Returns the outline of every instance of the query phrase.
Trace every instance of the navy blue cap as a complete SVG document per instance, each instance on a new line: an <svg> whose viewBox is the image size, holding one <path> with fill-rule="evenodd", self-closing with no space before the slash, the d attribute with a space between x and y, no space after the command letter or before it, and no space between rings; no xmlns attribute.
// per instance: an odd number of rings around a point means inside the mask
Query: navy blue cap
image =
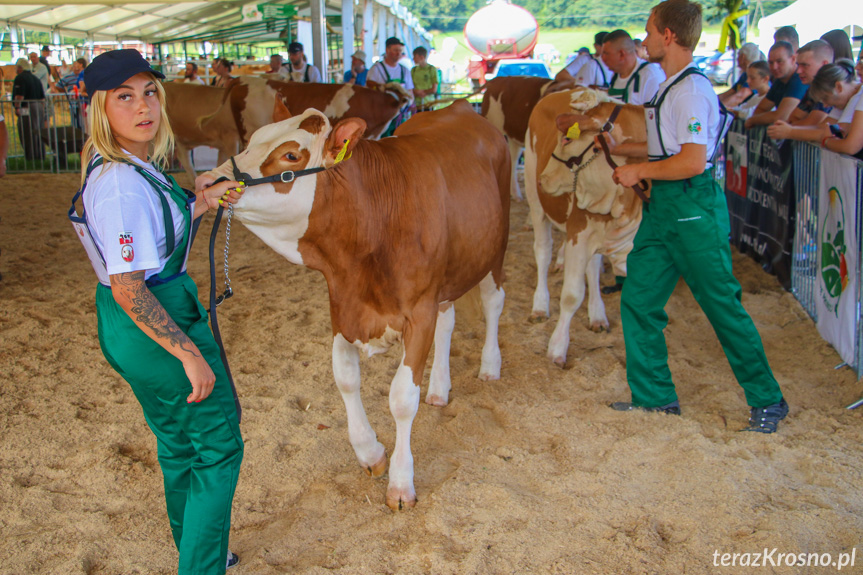
<svg viewBox="0 0 863 575"><path fill-rule="evenodd" d="M293 42L289 44L288 48L288 52L291 53L295 53L302 52L304 51L304 47L302 43L298 42Z"/></svg>
<svg viewBox="0 0 863 575"><path fill-rule="evenodd" d="M111 90L116 88L133 76L142 72L147 72L160 79L165 79L164 74L153 69L136 49L120 49L106 52L96 57L84 71L84 80L88 93L92 93L98 90Z"/></svg>

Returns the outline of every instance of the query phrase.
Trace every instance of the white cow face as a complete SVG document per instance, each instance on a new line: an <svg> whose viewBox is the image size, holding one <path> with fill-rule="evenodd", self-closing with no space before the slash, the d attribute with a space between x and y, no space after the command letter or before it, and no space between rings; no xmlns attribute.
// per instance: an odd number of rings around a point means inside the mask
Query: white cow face
<svg viewBox="0 0 863 575"><path fill-rule="evenodd" d="M563 114L557 117L557 141L554 151L554 157L550 158L539 178L543 191L552 195L574 193L578 208L597 213L619 215L613 212L621 210L623 205L618 200L624 190L612 181L613 172L599 146L595 144L594 137L599 134L603 124L599 119L586 114ZM572 160L571 168L564 162Z"/></svg>
<svg viewBox="0 0 863 575"><path fill-rule="evenodd" d="M337 157L347 141L346 153L342 156L348 156L367 127L363 120L354 118L344 120L332 128L328 119L321 112L310 109L301 115L262 127L252 135L248 148L235 157L238 169L255 179L290 172L320 167L330 169L335 165ZM302 265L303 259L299 249L299 241L308 229L319 178L327 178L326 171L299 176L293 181L250 185L235 206L236 216L267 244L292 262ZM214 177L225 176L234 180L233 167L230 161L223 164L211 173Z"/></svg>

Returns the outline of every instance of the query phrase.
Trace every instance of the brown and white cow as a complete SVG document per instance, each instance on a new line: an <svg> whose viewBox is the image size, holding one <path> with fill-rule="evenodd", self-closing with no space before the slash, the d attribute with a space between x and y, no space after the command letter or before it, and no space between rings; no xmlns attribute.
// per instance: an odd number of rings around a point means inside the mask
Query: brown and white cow
<svg viewBox="0 0 863 575"><path fill-rule="evenodd" d="M615 184L612 179L613 170L598 147L593 147L592 142L616 106L605 93L577 88L547 96L538 103L530 117L525 152L525 185L535 237L534 250L537 263L537 285L533 301L533 318L547 317L549 313L549 297L547 275L552 253L551 224L566 232L564 270L565 276L560 305L560 317L548 345L547 355L555 364L563 366L566 360L571 320L585 297L585 274L589 291L588 312L590 329L598 331L609 327L599 288L602 255L607 256L618 276L626 274L626 257L632 248L632 241L641 220L642 202L632 189ZM643 107L624 105L610 134L618 142L647 140ZM577 183L573 189L575 174L562 161L584 154L581 164L572 168L578 171ZM581 134L572 140L565 136L566 130L577 121ZM612 157L619 164L634 160Z"/></svg>
<svg viewBox="0 0 863 575"><path fill-rule="evenodd" d="M512 190L517 199L523 199L517 180L517 163L525 144L525 135L527 131L529 118L534 107L541 98L547 94L574 87L574 80L570 83L555 81L537 77L520 76L496 77L486 83L480 113L505 135L508 141L512 163Z"/></svg>
<svg viewBox="0 0 863 575"><path fill-rule="evenodd" d="M363 119L368 124L364 137L376 140L386 130L402 108L413 99L400 85L384 92L348 84L341 85L335 84L283 82L277 80L245 76L237 79L237 85L230 94L231 108L237 122L242 140L247 144L252 133L261 125L261 108L266 108L268 102L272 102L276 94L280 95L283 102L292 113L311 108L323 112L332 123L351 117Z"/></svg>
<svg viewBox="0 0 863 575"><path fill-rule="evenodd" d="M333 374L346 406L350 441L363 468L376 477L386 470L386 453L366 417L360 397L360 350L371 356L403 340L404 352L390 388L389 406L396 423L396 440L389 468L388 505L394 509L416 504L409 433L418 407L424 367L433 340L435 353L426 403L446 406L450 389L449 352L454 320L453 302L478 284L487 323L479 377L485 380L499 379L501 360L496 332L504 300L502 267L508 234L510 162L504 138L466 103L460 101L445 109L417 115L396 130L397 137L377 141L361 140L366 122L352 117L332 126L325 115L314 109L253 133L249 147L236 158L239 169L255 178L324 165L325 171L289 182L251 186L236 205L237 217L254 233L289 261L321 271L328 283L333 334ZM227 163L216 170L213 175L232 175ZM334 164L344 145L350 158Z"/></svg>
<svg viewBox="0 0 863 575"><path fill-rule="evenodd" d="M195 174L190 151L197 146L209 146L217 149L220 164L237 153L245 144L232 107L234 92L238 90L238 83L232 83L226 88L221 88L190 83L164 82L163 86L166 94L166 110L174 133L177 152L180 163L193 179ZM272 93L268 95L263 94L256 100L254 111L250 111L245 119L244 129L253 131L264 125L286 118L290 115L279 97Z"/></svg>

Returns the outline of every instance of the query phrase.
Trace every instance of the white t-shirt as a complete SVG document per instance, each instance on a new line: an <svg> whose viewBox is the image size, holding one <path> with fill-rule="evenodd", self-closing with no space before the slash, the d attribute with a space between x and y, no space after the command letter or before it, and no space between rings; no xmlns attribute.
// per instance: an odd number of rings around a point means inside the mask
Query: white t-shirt
<svg viewBox="0 0 863 575"><path fill-rule="evenodd" d="M629 87L629 93L628 104L641 105L653 99L657 92L660 84L666 79L664 72L659 64L650 63L639 71L637 70L646 61L642 59L637 59L633 74L638 74L639 91L635 92L635 78ZM610 87L614 89L624 90L632 74L626 78L618 77Z"/></svg>
<svg viewBox="0 0 863 575"><path fill-rule="evenodd" d="M574 77L577 75L580 70L587 62L591 57L588 53L581 53L572 60L565 68L568 73Z"/></svg>
<svg viewBox="0 0 863 575"><path fill-rule="evenodd" d="M145 270L145 280L161 272L168 260L162 203L152 185L131 166L126 164L111 162L95 168L89 177L84 194L84 206L89 229L96 245L105 259L108 275ZM167 191L158 190L164 195L171 210L176 246L181 242L185 231L184 219L179 207ZM150 164L133 157L136 163L144 168L160 181L167 183L166 179Z"/></svg>
<svg viewBox="0 0 863 575"><path fill-rule="evenodd" d="M738 106L732 109L736 116L741 119L747 119L752 116L759 103L764 99L766 92L763 94L754 94Z"/></svg>
<svg viewBox="0 0 863 575"><path fill-rule="evenodd" d="M858 90L856 94L851 97L839 116L838 123L842 124L845 123L849 124L852 122L855 112L863 112L863 85Z"/></svg>
<svg viewBox="0 0 863 575"><path fill-rule="evenodd" d="M577 85L588 87L592 85L603 87L607 86L611 79L613 74L605 65L600 58L591 57L581 68L574 77Z"/></svg>
<svg viewBox="0 0 863 575"><path fill-rule="evenodd" d="M411 71L407 68L398 63L394 66L387 65L383 59L373 64L369 71L367 77L367 82L370 81L380 84L385 84L389 81L400 81L407 90L413 90L414 86ZM388 81L387 74L390 76Z"/></svg>
<svg viewBox="0 0 863 575"><path fill-rule="evenodd" d="M322 81L321 73L316 67L309 64L305 64L298 70L294 69L290 64L287 66L283 66L283 70L286 70L290 76L290 81L297 82L304 82L306 72L306 68L308 68L309 83L321 83Z"/></svg>
<svg viewBox="0 0 863 575"><path fill-rule="evenodd" d="M43 87L44 91L47 97L49 90L49 78L50 74L48 68L42 63L37 61L36 65L31 65L31 70L34 75L39 79Z"/></svg>
<svg viewBox="0 0 863 575"><path fill-rule="evenodd" d="M691 74L674 86L666 95L661 107L660 118L660 130L666 153L672 155L679 153L683 144L691 143L707 145L707 159L713 157L720 121L718 99L709 80L700 74ZM661 84L658 91L660 95L684 72L685 68ZM651 116L653 109L645 108L646 120L655 123ZM655 150L649 147L648 153L652 156L662 155L662 149ZM690 64L687 68L696 66Z"/></svg>

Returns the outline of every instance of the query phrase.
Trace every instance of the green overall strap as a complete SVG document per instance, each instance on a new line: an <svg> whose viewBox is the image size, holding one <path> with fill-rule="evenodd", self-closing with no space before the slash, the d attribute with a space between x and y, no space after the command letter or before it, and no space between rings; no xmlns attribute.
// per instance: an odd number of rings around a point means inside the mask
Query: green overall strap
<svg viewBox="0 0 863 575"><path fill-rule="evenodd" d="M192 229L189 199L185 193L171 176L163 174L168 179L169 184L164 183L142 167L135 165L136 171L150 183L162 203L163 214L166 231L166 254L169 258L162 271L151 279L157 278L159 282L179 275L186 260L187 252L186 248L189 243ZM168 201L162 191L165 191L180 208L180 212L184 219L184 233L178 245L175 239L173 219Z"/></svg>
<svg viewBox="0 0 863 575"><path fill-rule="evenodd" d="M662 156L658 159L664 159L669 157L662 138L660 118L660 110L666 96L674 86L690 75L697 74L707 78L697 67L687 67L658 97L658 101L656 95L653 100L657 102L653 106L656 111L656 125L657 135L662 152Z"/></svg>

